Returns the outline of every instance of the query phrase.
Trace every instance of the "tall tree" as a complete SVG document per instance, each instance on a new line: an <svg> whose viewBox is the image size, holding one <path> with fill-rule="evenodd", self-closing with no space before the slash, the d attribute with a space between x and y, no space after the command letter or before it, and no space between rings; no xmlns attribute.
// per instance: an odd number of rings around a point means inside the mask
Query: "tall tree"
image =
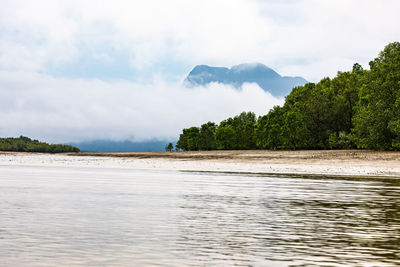
<svg viewBox="0 0 400 267"><path fill-rule="evenodd" d="M400 144L400 128L399 130L400 117L400 43L396 42L388 45L385 48L376 59L370 62L370 70L364 83L360 91L360 97L354 119L354 130L357 146L361 148L386 149L398 148Z"/></svg>
<svg viewBox="0 0 400 267"><path fill-rule="evenodd" d="M217 126L214 122L209 122L204 124L200 126L199 141L199 149L202 150L212 150L216 149L216 145L215 134Z"/></svg>

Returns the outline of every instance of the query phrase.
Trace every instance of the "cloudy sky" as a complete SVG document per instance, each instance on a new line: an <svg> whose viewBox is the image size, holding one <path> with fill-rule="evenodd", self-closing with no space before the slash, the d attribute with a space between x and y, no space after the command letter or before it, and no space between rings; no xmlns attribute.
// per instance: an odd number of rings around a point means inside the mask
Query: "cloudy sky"
<svg viewBox="0 0 400 267"><path fill-rule="evenodd" d="M151 138L176 138L182 128L203 123L210 120L216 122L244 111L253 111L260 115L266 113L272 106L283 103L283 99L277 99L253 84L247 84L239 91L225 85L213 84L205 88L183 88L182 82L187 73L197 64L229 67L243 62L260 62L274 69L282 75L301 76L314 83L326 76L333 77L338 70L349 70L356 61L365 67L389 42L400 41L400 1L392 0L303 0L274 1L270 0L180 0L112 1L0 0L0 136L14 136L25 135L51 142L64 142L96 139L131 140L143 140Z"/></svg>

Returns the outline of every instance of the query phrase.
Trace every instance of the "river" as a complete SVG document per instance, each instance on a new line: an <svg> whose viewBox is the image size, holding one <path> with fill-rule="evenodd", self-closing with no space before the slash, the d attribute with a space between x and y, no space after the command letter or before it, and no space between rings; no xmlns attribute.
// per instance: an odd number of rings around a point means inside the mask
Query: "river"
<svg viewBox="0 0 400 267"><path fill-rule="evenodd" d="M266 175L200 172L156 171L149 170L61 167L0 166L0 266L228 266L400 266L400 180L377 178L335 178L312 176Z"/></svg>

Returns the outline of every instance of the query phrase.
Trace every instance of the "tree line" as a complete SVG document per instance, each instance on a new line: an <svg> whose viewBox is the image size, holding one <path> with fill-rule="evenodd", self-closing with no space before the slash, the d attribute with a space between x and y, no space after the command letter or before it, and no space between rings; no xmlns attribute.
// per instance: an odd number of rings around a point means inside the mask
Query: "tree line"
<svg viewBox="0 0 400 267"><path fill-rule="evenodd" d="M183 130L176 145L176 149L187 150L270 149L348 149L353 148L383 150L400 150L400 42L394 42L386 46L379 56L369 63L370 69L365 71L360 64L355 63L351 71L339 72L333 79L325 78L317 83L310 83L293 88L290 94L286 97L283 106L276 106L265 115L257 117L251 112L243 112L239 115L222 121L219 125L212 122L205 123L199 127L191 127Z"/></svg>
<svg viewBox="0 0 400 267"><path fill-rule="evenodd" d="M48 144L44 142L40 142L37 140L33 140L25 136L21 136L17 138L0 138L0 151L4 151L27 152L36 152L51 153L74 152L80 152L79 148L70 145L54 144Z"/></svg>

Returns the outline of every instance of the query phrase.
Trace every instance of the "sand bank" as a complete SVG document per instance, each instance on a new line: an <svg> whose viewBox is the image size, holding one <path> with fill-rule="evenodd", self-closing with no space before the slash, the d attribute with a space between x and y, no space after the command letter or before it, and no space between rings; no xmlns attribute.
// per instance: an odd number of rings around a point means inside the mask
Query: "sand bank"
<svg viewBox="0 0 400 267"><path fill-rule="evenodd" d="M95 153L59 154L5 153L0 153L0 166L46 166L114 168L149 169L167 170L200 171L237 172L275 174L303 174L349 176L367 176L400 177L400 152L386 152L351 150L327 151L275 151L254 150L250 151L214 151L192 152L173 152L169 153L161 152L131 153Z"/></svg>

